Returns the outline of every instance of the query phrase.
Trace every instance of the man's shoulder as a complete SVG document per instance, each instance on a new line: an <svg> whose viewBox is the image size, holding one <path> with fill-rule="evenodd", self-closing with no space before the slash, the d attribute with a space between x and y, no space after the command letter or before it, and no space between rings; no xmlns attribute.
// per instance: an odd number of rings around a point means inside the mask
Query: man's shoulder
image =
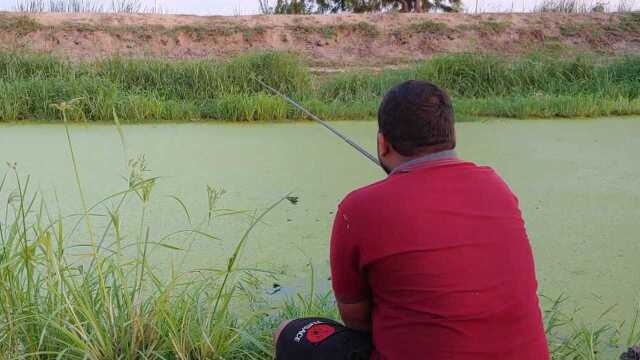
<svg viewBox="0 0 640 360"><path fill-rule="evenodd" d="M355 206L361 206L370 202L384 192L386 187L389 186L390 181L390 177L386 178L356 189L347 194L343 199L340 204L340 208L352 208Z"/></svg>
<svg viewBox="0 0 640 360"><path fill-rule="evenodd" d="M457 160L437 163L430 166L390 175L383 179L353 190L344 197L340 204L339 208L352 210L375 207L377 203L386 203L397 194L405 192L408 188L414 188L413 184L435 184L438 189L442 189L442 185L446 184L453 189L459 190L460 184L473 183L475 190L484 186L494 187L498 184L502 190L511 191L504 181L492 167L484 165L479 165L471 161ZM432 189L427 186L427 190Z"/></svg>

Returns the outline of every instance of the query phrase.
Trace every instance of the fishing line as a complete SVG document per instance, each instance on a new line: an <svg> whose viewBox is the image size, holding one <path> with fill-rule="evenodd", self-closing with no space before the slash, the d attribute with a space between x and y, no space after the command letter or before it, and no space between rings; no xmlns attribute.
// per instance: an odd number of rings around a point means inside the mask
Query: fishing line
<svg viewBox="0 0 640 360"><path fill-rule="evenodd" d="M374 156L368 152L362 147L330 125L324 120L309 111L292 99L274 88L265 83L256 77L251 77L263 86L284 99L296 108L308 116L313 120L317 122L333 133L377 165L380 166L379 160Z"/></svg>

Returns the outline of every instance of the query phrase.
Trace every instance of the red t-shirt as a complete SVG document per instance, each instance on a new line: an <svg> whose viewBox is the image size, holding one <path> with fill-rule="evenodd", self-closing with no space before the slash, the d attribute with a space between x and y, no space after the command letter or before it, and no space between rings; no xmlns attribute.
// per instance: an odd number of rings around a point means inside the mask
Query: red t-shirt
<svg viewBox="0 0 640 360"><path fill-rule="evenodd" d="M335 220L331 242L331 263L333 287L337 299L343 303L356 303L370 298L373 302L373 339L376 350L371 359L412 360L548 360L549 356L539 307L533 257L517 199L502 179L491 169L453 158L420 163L393 174L384 180L352 192L340 204Z"/></svg>

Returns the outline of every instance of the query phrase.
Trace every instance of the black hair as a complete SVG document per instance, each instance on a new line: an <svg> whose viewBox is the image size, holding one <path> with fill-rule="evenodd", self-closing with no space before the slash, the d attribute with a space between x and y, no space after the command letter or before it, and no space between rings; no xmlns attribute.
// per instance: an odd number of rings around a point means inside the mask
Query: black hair
<svg viewBox="0 0 640 360"><path fill-rule="evenodd" d="M446 92L430 82L422 81L407 81L387 91L378 112L378 120L379 130L398 153L404 156L416 156L428 150L437 151L454 149L456 144L454 113L450 97Z"/></svg>

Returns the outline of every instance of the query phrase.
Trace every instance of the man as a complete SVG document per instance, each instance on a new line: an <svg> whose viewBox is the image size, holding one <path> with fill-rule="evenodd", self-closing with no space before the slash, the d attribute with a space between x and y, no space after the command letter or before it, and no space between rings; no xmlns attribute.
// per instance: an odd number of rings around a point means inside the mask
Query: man
<svg viewBox="0 0 640 360"><path fill-rule="evenodd" d="M386 94L379 111L378 155L382 166L389 175L386 179L352 192L341 202L335 219L331 242L332 284L344 325L325 319L299 319L284 324L275 336L277 360L315 359L470 360L548 360L549 356L539 307L533 258L517 199L501 178L491 169L458 159L455 153L454 113L447 93L428 82L408 81L392 89Z"/></svg>

